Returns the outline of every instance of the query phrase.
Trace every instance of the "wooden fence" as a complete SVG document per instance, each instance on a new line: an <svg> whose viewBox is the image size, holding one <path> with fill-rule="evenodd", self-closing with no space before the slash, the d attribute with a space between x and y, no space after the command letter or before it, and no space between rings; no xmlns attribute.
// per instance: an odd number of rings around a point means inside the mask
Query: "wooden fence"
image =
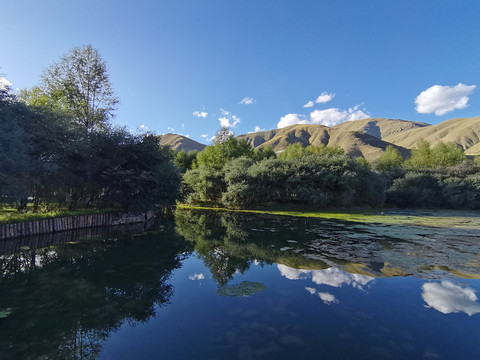
<svg viewBox="0 0 480 360"><path fill-rule="evenodd" d="M62 217L45 219L28 222L5 224L0 224L0 240L8 239L18 237L59 232L60 231L101 227L115 225L136 223L141 222L145 222L153 217L153 213L147 213L143 214L104 214L77 216Z"/></svg>

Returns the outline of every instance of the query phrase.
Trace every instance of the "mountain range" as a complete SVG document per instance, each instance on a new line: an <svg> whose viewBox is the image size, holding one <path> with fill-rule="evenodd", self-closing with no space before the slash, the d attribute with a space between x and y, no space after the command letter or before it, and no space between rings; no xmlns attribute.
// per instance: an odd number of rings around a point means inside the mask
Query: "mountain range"
<svg viewBox="0 0 480 360"><path fill-rule="evenodd" d="M452 142L463 149L467 155L480 155L480 117L473 118L458 118L445 121L435 125L419 122L396 119L373 118L344 122L332 127L308 124L299 124L277 129L240 135L236 138L245 140L255 148L271 147L277 153L285 150L288 145L299 142L305 146L312 145L338 146L354 157L362 156L370 162L378 160L388 145L395 146L405 158L422 138L434 146L440 142ZM171 147L176 150L184 149L186 151L196 150L201 151L205 145L180 135L174 134L160 135L160 143Z"/></svg>

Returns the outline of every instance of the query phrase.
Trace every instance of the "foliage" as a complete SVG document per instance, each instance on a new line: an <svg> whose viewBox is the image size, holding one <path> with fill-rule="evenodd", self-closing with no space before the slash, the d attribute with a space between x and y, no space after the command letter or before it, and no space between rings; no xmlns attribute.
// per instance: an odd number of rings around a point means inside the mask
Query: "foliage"
<svg viewBox="0 0 480 360"><path fill-rule="evenodd" d="M250 207L265 203L290 201L312 205L316 207L362 205L377 206L383 202L382 188L383 184L380 178L368 169L345 155L326 152L321 155L308 154L296 159L284 161L280 159L268 159L255 163L246 159L238 159L227 166L225 178L227 185L227 190L223 195L222 200L225 205L238 208Z"/></svg>
<svg viewBox="0 0 480 360"><path fill-rule="evenodd" d="M295 143L289 145L284 152L280 154L279 158L283 160L289 160L299 158L305 155L309 154L320 155L324 154L339 155L344 154L344 150L339 147L327 147L323 145L319 147L311 145L305 147L300 143Z"/></svg>
<svg viewBox="0 0 480 360"><path fill-rule="evenodd" d="M180 174L173 162L173 154L169 148L160 146L156 137L148 133L134 136L124 129L110 127L109 122L118 101L113 92L105 64L97 50L88 45L75 48L43 73L41 87L23 90L16 96L7 88L0 89L0 187L1 203L14 204L18 210L50 211L53 206L74 210L79 207L96 208L114 207L132 211L141 211L173 206L179 198ZM33 207L28 204L33 200Z"/></svg>
<svg viewBox="0 0 480 360"><path fill-rule="evenodd" d="M454 166L459 164L466 160L466 156L461 148L457 146L453 143L438 143L432 150L432 154L434 159L434 163L435 167L445 167Z"/></svg>
<svg viewBox="0 0 480 360"><path fill-rule="evenodd" d="M371 165L370 164L364 157L360 156L354 159L361 165L368 168L371 168Z"/></svg>
<svg viewBox="0 0 480 360"><path fill-rule="evenodd" d="M260 161L264 159L272 158L276 158L276 154L274 150L271 147L267 146L268 147L258 149L254 149L253 159L256 161Z"/></svg>
<svg viewBox="0 0 480 360"><path fill-rule="evenodd" d="M411 157L405 162L406 166L413 169L421 169L442 167L455 166L465 161L466 157L461 148L457 147L454 143L439 143L433 149L427 141L421 140L417 146L412 151Z"/></svg>
<svg viewBox="0 0 480 360"><path fill-rule="evenodd" d="M480 167L476 166L469 160L457 166L445 168L440 168L418 172L414 170L406 172L405 176L397 178L387 192L386 204L402 207L433 208L468 209L480 209Z"/></svg>
<svg viewBox="0 0 480 360"><path fill-rule="evenodd" d="M397 149L390 145L385 149L385 151L381 156L379 161L376 166L376 169L381 172L391 171L393 168L398 168L402 167L403 163L403 159L400 153Z"/></svg>
<svg viewBox="0 0 480 360"><path fill-rule="evenodd" d="M24 193L25 184L24 180L29 170L30 164L29 152L31 151L30 143L31 137L21 126L22 121L28 114L28 109L24 106L16 102L14 97L11 93L4 89L0 88L0 186L0 194L3 198L2 202L9 199L17 197L21 197Z"/></svg>
<svg viewBox="0 0 480 360"><path fill-rule="evenodd" d="M222 128L218 130L213 138L213 145L222 144L233 138L234 134L228 127L224 126L222 126Z"/></svg>
<svg viewBox="0 0 480 360"><path fill-rule="evenodd" d="M108 121L112 117L118 101L111 86L106 66L98 51L90 45L82 47L76 47L49 68L45 70L42 76L42 91L54 102L73 115L75 121L83 127L87 133L97 129L105 129L108 125Z"/></svg>
<svg viewBox="0 0 480 360"><path fill-rule="evenodd" d="M254 152L250 145L244 140L238 140L233 137L224 142L219 142L212 146L208 146L197 155L197 161L198 167L220 170L226 165L229 160L244 156L253 157Z"/></svg>
<svg viewBox="0 0 480 360"><path fill-rule="evenodd" d="M175 154L174 162L175 164L180 170L183 173L197 166L196 162L197 154L198 156L198 152L197 150L189 151L188 153L184 150L182 149Z"/></svg>

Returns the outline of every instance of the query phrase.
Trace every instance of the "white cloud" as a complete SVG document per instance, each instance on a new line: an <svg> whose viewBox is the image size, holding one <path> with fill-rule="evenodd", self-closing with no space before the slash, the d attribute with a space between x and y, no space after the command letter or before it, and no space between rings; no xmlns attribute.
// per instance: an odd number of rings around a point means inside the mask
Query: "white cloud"
<svg viewBox="0 0 480 360"><path fill-rule="evenodd" d="M193 114L193 116L200 118L206 118L208 116L208 112L202 111L195 111L191 114Z"/></svg>
<svg viewBox="0 0 480 360"><path fill-rule="evenodd" d="M332 100L335 96L336 95L332 93L330 94L326 92L322 92L320 96L318 96L315 102L316 103L318 104L323 103L321 104L326 103Z"/></svg>
<svg viewBox="0 0 480 360"><path fill-rule="evenodd" d="M250 105L255 103L256 101L251 97L247 97L249 96L245 97L239 102L239 104Z"/></svg>
<svg viewBox="0 0 480 360"><path fill-rule="evenodd" d="M277 128L281 128L292 125L299 124L306 124L309 122L306 119L305 115L299 114L288 114L283 117L281 117L280 121L277 125Z"/></svg>
<svg viewBox="0 0 480 360"><path fill-rule="evenodd" d="M241 121L239 117L235 115L233 115L228 111L221 109L220 109L222 113L223 117L218 118L218 119L220 123L221 127L234 128L238 125Z"/></svg>
<svg viewBox="0 0 480 360"><path fill-rule="evenodd" d="M314 102L313 101L309 101L304 105L302 106L305 108L309 108L314 106Z"/></svg>
<svg viewBox="0 0 480 360"><path fill-rule="evenodd" d="M425 283L422 287L423 290L422 297L429 307L433 308L444 314L463 312L470 316L475 314L480 313L480 305L477 301L478 299L473 289L469 287L463 288L448 281L443 281L440 283Z"/></svg>
<svg viewBox="0 0 480 360"><path fill-rule="evenodd" d="M233 123L230 123L230 119L226 117L223 117L218 119L220 123L221 127L228 127L226 128L232 127Z"/></svg>
<svg viewBox="0 0 480 360"><path fill-rule="evenodd" d="M167 130L173 132L175 132L175 129L171 127L167 127Z"/></svg>
<svg viewBox="0 0 480 360"><path fill-rule="evenodd" d="M338 301L333 294L328 293L324 292L318 292L318 295L322 300L325 304L329 305L333 303L337 303Z"/></svg>
<svg viewBox="0 0 480 360"><path fill-rule="evenodd" d="M265 128L263 128L263 129L258 126L255 126L254 130L247 133L251 134L249 133L254 133L258 132L265 131Z"/></svg>
<svg viewBox="0 0 480 360"><path fill-rule="evenodd" d="M139 131L144 132L148 132L150 130L146 125L142 124L138 126L137 129Z"/></svg>
<svg viewBox="0 0 480 360"><path fill-rule="evenodd" d="M311 123L323 125L328 126L333 126L340 123L345 121L349 121L358 120L371 117L360 109L360 104L354 107L347 110L341 110L337 108L330 108L322 110L315 110L310 113Z"/></svg>
<svg viewBox="0 0 480 360"><path fill-rule="evenodd" d="M453 87L447 86L435 85L421 92L415 100L416 108L416 112L425 114L434 113L438 116L441 116L456 109L462 109L467 106L469 99L469 95L473 92L476 87L475 85L467 85L460 83Z"/></svg>
<svg viewBox="0 0 480 360"><path fill-rule="evenodd" d="M191 280L201 280L205 279L205 277L203 273L199 273L199 274L196 273L189 276L190 281Z"/></svg>
<svg viewBox="0 0 480 360"><path fill-rule="evenodd" d="M318 124L328 126L332 126L340 123L346 121L358 120L370 117L371 116L360 109L360 104L354 107L347 110L343 110L336 108L330 108L322 110L315 110L310 113L310 120L307 120L305 115L299 114L288 114L281 118L279 123L277 125L277 129L296 124Z"/></svg>
<svg viewBox="0 0 480 360"><path fill-rule="evenodd" d="M202 138L206 138L209 136L206 134L202 134L201 136Z"/></svg>
<svg viewBox="0 0 480 360"><path fill-rule="evenodd" d="M12 85L12 83L5 78L1 77L0 78L0 90L6 90L11 89Z"/></svg>

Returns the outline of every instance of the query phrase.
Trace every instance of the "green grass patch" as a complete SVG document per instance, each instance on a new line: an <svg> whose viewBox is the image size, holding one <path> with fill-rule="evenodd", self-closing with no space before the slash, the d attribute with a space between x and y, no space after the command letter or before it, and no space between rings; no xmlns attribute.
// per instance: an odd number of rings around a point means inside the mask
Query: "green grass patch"
<svg viewBox="0 0 480 360"><path fill-rule="evenodd" d="M191 206L182 204L177 207L187 209L199 209L215 211L226 211L246 213L268 214L272 215L317 218L362 223L374 223L394 225L414 225L435 227L450 228L480 229L480 213L472 211L450 210L416 210L412 209L408 210L391 209L373 210L336 211L324 211L278 210L274 209L270 210L266 209L258 210L235 210L224 208L215 208Z"/></svg>
<svg viewBox="0 0 480 360"><path fill-rule="evenodd" d="M118 209L79 209L74 211L64 210L60 209L46 212L31 212L29 211L24 213L18 212L16 209L5 207L0 208L0 224L15 223L26 222L38 220L58 217L91 215L111 213L121 211Z"/></svg>

